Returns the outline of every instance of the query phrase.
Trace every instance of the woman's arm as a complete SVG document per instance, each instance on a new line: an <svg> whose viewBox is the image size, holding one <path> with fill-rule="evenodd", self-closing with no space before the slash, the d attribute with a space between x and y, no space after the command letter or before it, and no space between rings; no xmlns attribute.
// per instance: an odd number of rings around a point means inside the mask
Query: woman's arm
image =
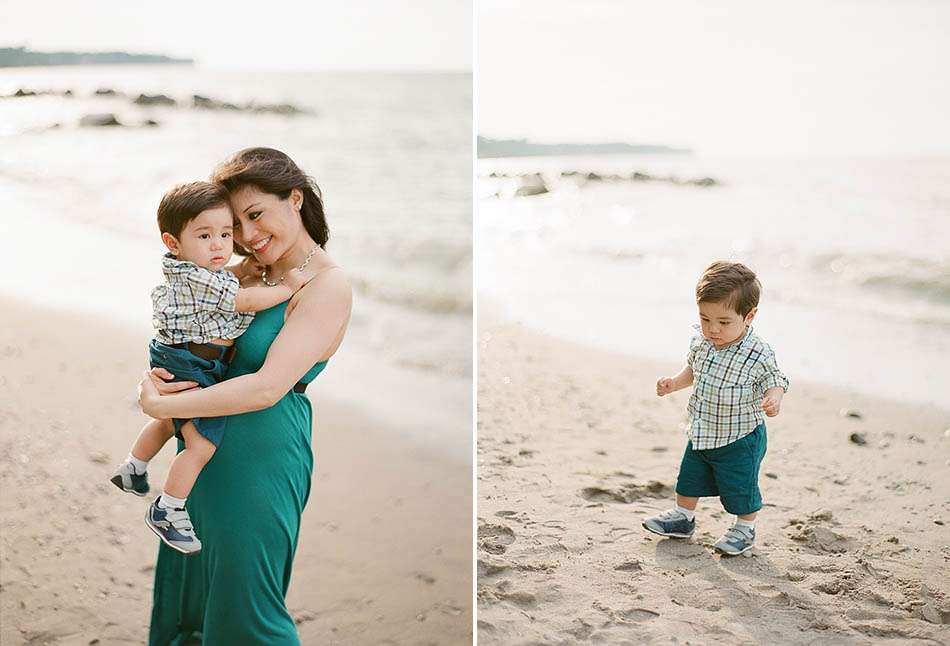
<svg viewBox="0 0 950 646"><path fill-rule="evenodd" d="M139 400L144 412L152 417L181 419L230 415L259 410L270 407L282 398L314 364L327 358L338 343L349 320L352 298L350 285L342 271L327 271L300 290L296 304L269 350L263 366L258 372L227 380L210 387L162 397L148 375L139 385Z"/></svg>

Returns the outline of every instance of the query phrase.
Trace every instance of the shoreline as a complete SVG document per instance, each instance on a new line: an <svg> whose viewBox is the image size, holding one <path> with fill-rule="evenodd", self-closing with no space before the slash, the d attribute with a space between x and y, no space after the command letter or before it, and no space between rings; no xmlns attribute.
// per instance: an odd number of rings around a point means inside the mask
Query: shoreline
<svg viewBox="0 0 950 646"><path fill-rule="evenodd" d="M538 336L559 340L569 344L583 347L593 352L617 354L635 362L643 361L661 365L674 365L670 370L678 371L685 363L686 350L691 336L695 333L688 324L678 325L674 338L681 340L683 361L671 360L666 350L671 332L663 330L658 341L662 349L649 352L642 348L632 349L621 341L619 345L600 339L613 338L622 333L624 328L616 319L604 326L604 336L579 338L564 327L557 329L543 325L538 317L522 316L514 312L511 306L479 295L479 312L488 314L480 316L479 329L483 326L521 326ZM807 378L803 380L799 376L805 369L800 365L797 370L784 369L792 383L804 383L813 389L825 389L849 393L859 397L885 401L906 406L924 406L950 413L950 400L939 401L928 391L917 396L897 397L890 389L885 395L882 384L863 388L848 383L820 378ZM894 359L898 369L891 372L911 371L913 357L898 356ZM685 309L672 319L680 321L694 321L696 308L689 309ZM782 358L793 353L794 349L778 348L777 352L780 365L786 366L788 362ZM917 383L927 380L931 375L925 374L917 378ZM753 327L760 333L763 328L754 323ZM938 372L935 363L930 372ZM768 327L766 334L775 327Z"/></svg>
<svg viewBox="0 0 950 646"><path fill-rule="evenodd" d="M145 639L151 602L151 583L158 542L140 520L147 500L120 494L107 480L113 466L122 459L145 420L135 403L134 388L146 365L145 350L151 330L132 331L91 316L47 309L2 296L6 320L0 334L0 439L5 457L0 463L3 529L0 539L0 581L2 585L0 642L79 643L141 644ZM287 601L303 643L412 643L417 639L464 641L471 638L471 460L409 434L404 425L427 417L427 411L408 411L399 424L385 420L386 406L360 409L325 392L323 374L309 394L315 408L313 493L302 518L301 534ZM153 462L152 473L157 485L163 480L174 451L166 447ZM409 380L400 392L426 389L426 382ZM403 409L425 407L418 397L401 401Z"/></svg>
<svg viewBox="0 0 950 646"><path fill-rule="evenodd" d="M884 638L940 642L950 635L950 552L945 524L950 522L950 503L941 493L949 488L950 412L902 403L793 380L779 416L768 420L769 445L760 480L765 506L757 521L758 539L753 557L722 558L711 547L732 520L715 499L702 499L697 510L697 534L690 540L663 539L640 528L641 518L671 507L680 455L686 442L683 423L689 390L658 399L654 393L655 379L675 368L675 364L595 350L492 319L487 308L479 308L478 559L478 637L486 643L589 641L644 643L676 640L808 644L816 640L868 645ZM867 443L860 446L848 439L857 432ZM841 414L843 409L857 412L861 418Z"/></svg>

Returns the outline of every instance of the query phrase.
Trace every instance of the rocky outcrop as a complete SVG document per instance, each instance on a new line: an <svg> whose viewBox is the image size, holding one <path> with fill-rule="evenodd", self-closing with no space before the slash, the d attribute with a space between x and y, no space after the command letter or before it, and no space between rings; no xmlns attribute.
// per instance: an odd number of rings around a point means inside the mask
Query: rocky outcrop
<svg viewBox="0 0 950 646"><path fill-rule="evenodd" d="M164 94L152 95L140 94L133 102L134 104L148 106L174 106L178 104L174 99Z"/></svg>
<svg viewBox="0 0 950 646"><path fill-rule="evenodd" d="M91 114L83 116L79 122L80 127L94 127L117 126L123 125L118 120L114 114L110 113L103 113L99 114Z"/></svg>
<svg viewBox="0 0 950 646"><path fill-rule="evenodd" d="M533 196L548 193L549 189L545 183L543 178L539 173L528 175L521 176L521 183L515 192L515 196Z"/></svg>
<svg viewBox="0 0 950 646"><path fill-rule="evenodd" d="M232 103L223 102L199 95L193 95L192 100L193 107L197 108L213 110L240 110L240 107Z"/></svg>

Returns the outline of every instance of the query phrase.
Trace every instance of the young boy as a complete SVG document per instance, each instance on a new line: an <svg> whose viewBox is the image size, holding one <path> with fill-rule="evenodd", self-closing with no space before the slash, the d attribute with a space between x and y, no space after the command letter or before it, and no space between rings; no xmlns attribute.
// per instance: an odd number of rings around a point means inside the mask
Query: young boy
<svg viewBox="0 0 950 646"><path fill-rule="evenodd" d="M763 418L778 416L788 380L778 367L771 347L754 334L750 325L757 311L761 286L754 273L742 264L722 261L710 264L697 283L696 296L700 319L699 332L691 341L686 365L675 377L661 377L656 384L657 396L663 396L695 384L688 406L687 434L689 439L681 463L676 488L676 508L644 520L643 527L660 535L678 538L689 538L695 530L694 512L700 496L718 496L725 510L737 516L737 521L715 545L715 549L727 555L738 555L752 549L755 539L755 517L762 504L758 483L759 467L766 451L766 429Z"/></svg>
<svg viewBox="0 0 950 646"><path fill-rule="evenodd" d="M238 278L224 268L233 251L233 216L222 188L207 182L196 182L176 187L164 196L158 209L158 225L168 251L162 261L165 283L152 290L153 322L157 332L149 347L151 367L163 367L173 374L176 381L194 381L204 388L222 380L227 370L234 342L249 326L256 312L269 308L289 299L305 282L306 276L298 271L289 273L279 286L241 288ZM150 505L145 522L169 547L186 554L195 554L202 548L185 507L186 500L201 470L213 455L224 434L225 416L187 420L152 420L145 425L126 460L118 466L110 481L124 491L143 497L149 491L147 464L173 435L183 440L185 448L174 458L162 494Z"/></svg>

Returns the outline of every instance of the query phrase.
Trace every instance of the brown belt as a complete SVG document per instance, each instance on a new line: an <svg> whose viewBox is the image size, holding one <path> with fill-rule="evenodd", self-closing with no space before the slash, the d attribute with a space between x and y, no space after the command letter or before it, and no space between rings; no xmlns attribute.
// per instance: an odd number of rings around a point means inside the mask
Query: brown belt
<svg viewBox="0 0 950 646"><path fill-rule="evenodd" d="M200 344L191 342L186 343L170 344L174 348L184 349L199 357L209 361L220 360L229 363L234 353L234 345L226 347L214 344Z"/></svg>

